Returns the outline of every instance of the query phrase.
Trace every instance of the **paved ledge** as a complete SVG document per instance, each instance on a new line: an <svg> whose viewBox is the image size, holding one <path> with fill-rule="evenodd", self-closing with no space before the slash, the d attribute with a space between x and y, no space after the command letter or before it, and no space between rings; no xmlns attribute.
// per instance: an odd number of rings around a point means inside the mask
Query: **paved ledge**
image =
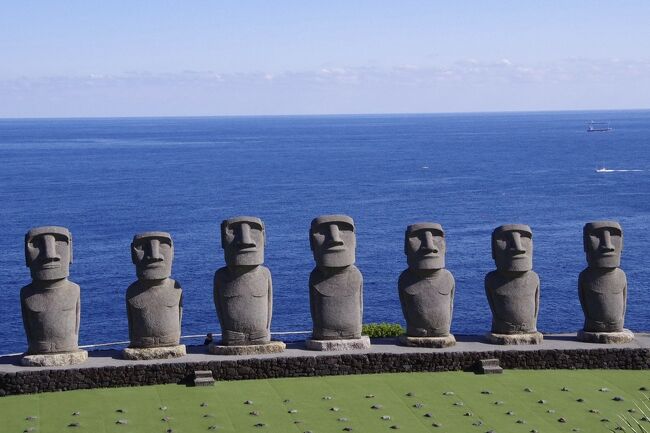
<svg viewBox="0 0 650 433"><path fill-rule="evenodd" d="M541 345L504 346L488 344L482 337L456 335L457 343L454 347L436 349L399 346L396 339L374 339L370 349L341 352L316 352L305 349L303 342L289 343L286 351L278 354L231 356L209 354L206 346L188 346L186 356L172 359L143 361L122 360L119 350L90 351L88 360L82 364L60 367L25 367L20 365L20 356L0 357L0 396L5 395L103 387L133 386L170 383L191 383L194 370L210 370L216 380L233 380L284 377L294 377L422 371L446 371L471 370L481 358L498 358L504 368L538 369L561 368L591 368L650 369L650 334L639 333L631 343L608 345L578 342L575 334L546 334Z"/></svg>

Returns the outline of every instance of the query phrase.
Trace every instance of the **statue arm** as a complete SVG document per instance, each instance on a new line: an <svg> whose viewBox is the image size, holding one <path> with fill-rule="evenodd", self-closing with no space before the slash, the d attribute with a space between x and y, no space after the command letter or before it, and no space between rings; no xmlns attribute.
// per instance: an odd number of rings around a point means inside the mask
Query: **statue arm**
<svg viewBox="0 0 650 433"><path fill-rule="evenodd" d="M127 297L125 302L126 306L127 319L129 335L129 338L132 343L133 340L133 320L131 310L128 299L128 297Z"/></svg>
<svg viewBox="0 0 650 433"><path fill-rule="evenodd" d="M490 274L487 274L484 281L485 291L489 306L493 314L495 314L495 312L494 303L492 298L491 289Z"/></svg>
<svg viewBox="0 0 650 433"><path fill-rule="evenodd" d="M360 281L360 286L359 290L360 302L359 301L360 309L360 317L362 325L363 323L363 277L361 273L359 271Z"/></svg>
<svg viewBox="0 0 650 433"><path fill-rule="evenodd" d="M588 305L585 301L585 298L583 284L584 283L583 279L583 273L581 272L579 276L578 283L578 294L580 303L583 310L583 311L588 318L588 310L587 312Z"/></svg>
<svg viewBox="0 0 650 433"><path fill-rule="evenodd" d="M452 274L451 277L451 282L452 286L450 294L450 320L452 319L453 315L454 302L455 290L455 280Z"/></svg>
<svg viewBox="0 0 650 433"><path fill-rule="evenodd" d="M183 296L182 292L181 292L179 300L179 330L181 330L182 324L183 306ZM180 289L180 285L178 288Z"/></svg>
<svg viewBox="0 0 650 433"><path fill-rule="evenodd" d="M30 322L29 311L26 306L25 303L24 299L21 299L21 306L22 316L25 332L28 339L29 340L30 340L32 332L31 333Z"/></svg>
<svg viewBox="0 0 650 433"><path fill-rule="evenodd" d="M78 296L76 302L76 313L75 332L78 338L79 335L80 327L80 296Z"/></svg>
<svg viewBox="0 0 650 433"><path fill-rule="evenodd" d="M537 318L538 317L540 301L540 285L539 278L538 280L535 293L535 318Z"/></svg>
<svg viewBox="0 0 650 433"><path fill-rule="evenodd" d="M405 289L404 285L407 284L403 281L404 279L404 273L401 274L398 280L398 293L403 314L404 318L407 319L407 310L408 312L406 301L406 296L403 289Z"/></svg>
<svg viewBox="0 0 650 433"><path fill-rule="evenodd" d="M270 333L270 327L272 315L273 303L273 299L272 278L270 273L269 271L268 280L268 308L267 323L266 328Z"/></svg>
<svg viewBox="0 0 650 433"><path fill-rule="evenodd" d="M624 287L623 290L623 319L624 319L626 311L627 299L627 281L626 276L623 272Z"/></svg>

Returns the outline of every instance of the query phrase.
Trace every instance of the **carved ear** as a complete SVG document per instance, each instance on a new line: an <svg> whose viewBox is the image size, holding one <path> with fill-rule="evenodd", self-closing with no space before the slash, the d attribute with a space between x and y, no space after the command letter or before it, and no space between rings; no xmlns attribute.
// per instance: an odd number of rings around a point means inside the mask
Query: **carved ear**
<svg viewBox="0 0 650 433"><path fill-rule="evenodd" d="M68 242L69 254L69 263L72 264L73 262L73 241L72 234L69 234Z"/></svg>
<svg viewBox="0 0 650 433"><path fill-rule="evenodd" d="M131 243L130 250L131 248L131 255L132 263L135 264L137 263L137 256L134 243Z"/></svg>

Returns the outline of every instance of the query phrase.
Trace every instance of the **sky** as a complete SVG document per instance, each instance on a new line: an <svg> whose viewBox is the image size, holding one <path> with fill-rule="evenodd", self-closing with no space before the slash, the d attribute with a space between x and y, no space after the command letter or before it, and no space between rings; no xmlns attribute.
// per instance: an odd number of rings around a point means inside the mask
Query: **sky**
<svg viewBox="0 0 650 433"><path fill-rule="evenodd" d="M338 0L192 1L20 1L0 0L0 117L190 116L217 115L335 114L573 110L650 108L650 4L647 0L603 1L424 1Z"/></svg>

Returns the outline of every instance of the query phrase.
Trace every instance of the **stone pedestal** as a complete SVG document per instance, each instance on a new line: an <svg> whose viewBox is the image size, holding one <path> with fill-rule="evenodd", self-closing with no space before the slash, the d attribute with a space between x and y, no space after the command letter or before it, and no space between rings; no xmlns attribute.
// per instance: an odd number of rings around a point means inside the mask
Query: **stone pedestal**
<svg viewBox="0 0 650 433"><path fill-rule="evenodd" d="M221 355L247 355L270 354L283 352L286 348L285 342L277 341L272 341L266 344L252 345L235 345L231 346L221 345L217 345L213 343L210 343L208 349L210 354Z"/></svg>
<svg viewBox="0 0 650 433"><path fill-rule="evenodd" d="M129 360L141 360L162 359L177 358L186 355L186 345L174 345L176 346L171 346L147 348L125 348L122 352L122 358Z"/></svg>
<svg viewBox="0 0 650 433"><path fill-rule="evenodd" d="M404 334L399 337L399 342L401 345L413 347L440 348L450 347L455 345L456 341L454 336L450 334L446 336L440 337L412 337Z"/></svg>
<svg viewBox="0 0 650 433"><path fill-rule="evenodd" d="M79 350L74 352L70 352L53 354L37 354L24 356L21 360L21 364L25 366L33 366L42 367L61 366L72 365L81 363L87 360L88 356L88 352L84 350Z"/></svg>
<svg viewBox="0 0 650 433"><path fill-rule="evenodd" d="M582 330L578 330L577 337L579 341L604 344L621 344L628 343L634 340L634 335L629 329L625 329L621 332L590 332Z"/></svg>
<svg viewBox="0 0 650 433"><path fill-rule="evenodd" d="M519 345L538 344L542 343L543 339L543 335L539 332L516 334L496 334L491 332L486 334L486 338L488 342L492 344L509 345Z"/></svg>
<svg viewBox="0 0 650 433"><path fill-rule="evenodd" d="M362 336L358 339L323 340L306 339L305 344L306 348L310 350L323 351L340 351L369 349L371 345L370 340L368 336Z"/></svg>

